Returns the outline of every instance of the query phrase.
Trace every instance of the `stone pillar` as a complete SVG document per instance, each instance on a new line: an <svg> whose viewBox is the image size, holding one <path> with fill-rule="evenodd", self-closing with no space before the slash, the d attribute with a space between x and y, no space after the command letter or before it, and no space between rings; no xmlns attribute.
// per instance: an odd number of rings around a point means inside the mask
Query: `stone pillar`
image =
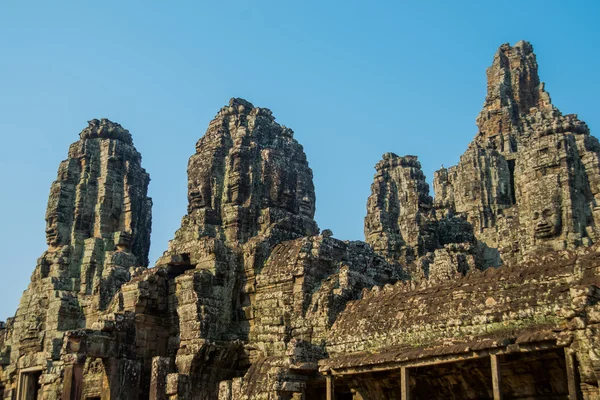
<svg viewBox="0 0 600 400"><path fill-rule="evenodd" d="M579 385L578 381L577 370L575 366L575 354L570 348L565 348L564 351L565 351L566 371L568 386L569 400L579 400Z"/></svg>
<svg viewBox="0 0 600 400"><path fill-rule="evenodd" d="M335 390L334 388L335 384L334 379L335 379L333 375L329 374L325 376L326 378L326 399L329 400L335 400Z"/></svg>
<svg viewBox="0 0 600 400"><path fill-rule="evenodd" d="M72 377L73 379L73 396L75 396L70 399L80 400L82 398L83 390L83 376L84 366L81 362L73 365Z"/></svg>
<svg viewBox="0 0 600 400"><path fill-rule="evenodd" d="M501 381L500 367L499 366L498 357L495 353L490 355L491 367L492 376L493 392L493 400L502 400Z"/></svg>
<svg viewBox="0 0 600 400"><path fill-rule="evenodd" d="M167 379L166 392L168 399L188 399L189 397L190 380L188 375L176 373L171 373L167 375Z"/></svg>
<svg viewBox="0 0 600 400"><path fill-rule="evenodd" d="M401 367L401 400L409 400L410 398L409 372L407 367L402 366L404 367Z"/></svg>
<svg viewBox="0 0 600 400"><path fill-rule="evenodd" d="M152 361L152 365L150 387L149 400L167 400L166 389L166 382L167 376L169 372L169 365L170 359L167 357L154 357Z"/></svg>
<svg viewBox="0 0 600 400"><path fill-rule="evenodd" d="M61 399L64 400L70 400L72 392L73 386L73 365L66 365L64 369L62 394Z"/></svg>
<svg viewBox="0 0 600 400"><path fill-rule="evenodd" d="M105 369L107 377L108 385L108 391L102 394L102 400L116 399L119 398L119 385L120 387L119 378L119 369L118 360L114 358L104 359L103 362Z"/></svg>
<svg viewBox="0 0 600 400"><path fill-rule="evenodd" d="M80 400L82 396L83 382L83 364L67 364L64 369L62 394L61 399L64 400Z"/></svg>
<svg viewBox="0 0 600 400"><path fill-rule="evenodd" d="M232 400L232 383L231 379L226 381L221 381L219 384L219 389L218 400Z"/></svg>

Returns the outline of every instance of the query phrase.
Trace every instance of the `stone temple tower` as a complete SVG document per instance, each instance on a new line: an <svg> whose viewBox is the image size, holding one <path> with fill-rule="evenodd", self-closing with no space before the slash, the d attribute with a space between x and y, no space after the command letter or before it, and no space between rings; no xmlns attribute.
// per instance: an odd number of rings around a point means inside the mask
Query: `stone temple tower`
<svg viewBox="0 0 600 400"><path fill-rule="evenodd" d="M271 111L235 97L215 115L188 161L188 208L180 226L154 268L146 268L150 229L149 178L126 130L108 120L92 120L61 165L57 180L52 186L47 215L48 250L41 256L15 317L0 326L0 399L7 400L196 400L455 399L548 398L600 400L600 143L575 115L562 115L553 105L538 76L536 58L529 42L500 46L487 73L489 90L477 122L478 132L456 166L435 172L433 198L417 157L386 153L378 164L367 205L364 242L337 240L330 229L320 231L315 220L315 192L307 156L291 130L277 122Z"/></svg>
<svg viewBox="0 0 600 400"><path fill-rule="evenodd" d="M487 73L487 94L483 108L476 120L478 132L456 165L436 171L433 181L435 201L429 195L429 189L415 156L400 157L388 152L376 166L377 172L368 203L365 224L365 240L388 259L397 260L408 266L414 276L424 275L429 278L445 279L457 272L463 274L474 268L484 269L526 260L536 254L550 251L573 250L579 247L586 247L598 241L600 219L600 143L590 133L587 125L574 114L563 115L553 104L538 75L538 64L531 44L522 40L513 46L506 44L500 46Z"/></svg>
<svg viewBox="0 0 600 400"><path fill-rule="evenodd" d="M80 139L70 146L67 159L60 163L57 178L51 186L46 215L46 235L48 248L38 260L29 286L23 295L15 317L8 321L6 341L0 350L6 358L0 357L0 362L10 362L3 378L16 385L18 379L31 381L30 385L20 385L37 392L37 379L42 369L55 371L53 377L59 380L61 372L60 352L65 331L89 327L98 313L106 307L122 284L130 279L130 268L147 267L151 227L151 200L147 195L149 175L141 166L141 155L134 147L131 134L120 125L105 119L93 119L80 134Z"/></svg>

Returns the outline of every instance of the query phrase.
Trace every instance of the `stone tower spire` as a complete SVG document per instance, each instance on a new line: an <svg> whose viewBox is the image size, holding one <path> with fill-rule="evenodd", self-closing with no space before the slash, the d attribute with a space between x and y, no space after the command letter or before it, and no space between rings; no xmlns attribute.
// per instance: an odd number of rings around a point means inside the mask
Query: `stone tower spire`
<svg viewBox="0 0 600 400"><path fill-rule="evenodd" d="M105 119L93 119L80 134L80 139L70 146L67 159L60 163L57 178L51 186L46 215L46 235L48 250L39 258L29 286L23 295L15 316L9 323L5 350L10 349L10 365L19 369L41 367L58 360L65 330L89 327L97 313L105 309L123 283L130 279L130 267L147 267L151 225L151 200L147 195L149 175L141 166L141 155L134 147L130 133L120 125Z"/></svg>
<svg viewBox="0 0 600 400"><path fill-rule="evenodd" d="M563 115L553 104L538 75L538 67L533 48L528 42L521 41L513 46L506 44L501 45L487 71L487 94L483 108L477 119L478 133L456 166L438 171L435 175L436 200L435 207L448 209L461 215L472 224L478 240L479 255L484 266L496 265L502 262L517 261L531 253L545 249L562 249L588 245L598 240L597 222L600 217L600 195L598 183L600 178L600 146L597 139L590 135L587 125L574 114Z"/></svg>
<svg viewBox="0 0 600 400"><path fill-rule="evenodd" d="M433 200L429 194L429 186L421 169L421 165L415 156L408 156L400 157L393 153L386 153L375 167L377 172L371 187L371 194L368 199L364 230L366 242L372 245L375 250L391 260L398 261L409 261L426 253L437 246L434 234L432 207Z"/></svg>
<svg viewBox="0 0 600 400"><path fill-rule="evenodd" d="M130 133L120 125L105 119L100 120L94 119L80 134L80 140L70 146L68 158L59 165L58 177L51 187L46 216L46 234L47 242L51 250L67 245L72 245L76 247L84 241L91 238L104 240L109 245L116 240L127 242L140 265L147 266L150 242L151 222L151 200L146 196L150 177L141 166L141 156L134 147Z"/></svg>
<svg viewBox="0 0 600 400"><path fill-rule="evenodd" d="M206 237L223 240L229 244L243 244L258 236L269 237L277 242L303 236L318 234L318 228L313 218L315 210L315 196L312 174L302 146L294 139L292 130L277 123L269 109L255 107L248 101L233 97L227 106L223 107L211 122L204 136L196 143L196 152L190 158L188 164L188 212L170 245L165 255L190 254L195 265L194 255L199 249L195 243L199 238Z"/></svg>
<svg viewBox="0 0 600 400"><path fill-rule="evenodd" d="M531 112L534 108L538 110L553 110L549 93L545 91L544 83L540 81L538 74L538 66L532 45L525 41L521 41L513 46L504 43L496 53L492 64L487 70L487 94L483 109L477 118L477 123L481 137L488 137L500 134L508 134L515 133L522 129L521 118Z"/></svg>

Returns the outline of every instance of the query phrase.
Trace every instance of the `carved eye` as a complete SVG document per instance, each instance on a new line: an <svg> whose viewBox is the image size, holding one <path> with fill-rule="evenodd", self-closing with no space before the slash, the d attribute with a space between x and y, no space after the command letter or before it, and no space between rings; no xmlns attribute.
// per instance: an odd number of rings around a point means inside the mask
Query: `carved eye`
<svg viewBox="0 0 600 400"><path fill-rule="evenodd" d="M552 210L548 209L544 209L542 214L544 218L548 218L549 217L553 214Z"/></svg>
<svg viewBox="0 0 600 400"><path fill-rule="evenodd" d="M533 219L535 220L539 218L539 211L538 213L537 211L533 213Z"/></svg>

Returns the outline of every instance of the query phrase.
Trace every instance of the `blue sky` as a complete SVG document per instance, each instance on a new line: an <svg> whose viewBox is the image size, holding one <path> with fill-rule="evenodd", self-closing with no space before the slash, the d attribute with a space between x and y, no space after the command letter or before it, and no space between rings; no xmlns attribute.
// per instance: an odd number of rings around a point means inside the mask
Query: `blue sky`
<svg viewBox="0 0 600 400"><path fill-rule="evenodd" d="M317 197L316 219L322 229L330 228L339 239L363 239L363 219L376 163L384 152L418 155L429 183L435 169L455 164L476 132L475 119L484 101L486 88L485 73L499 44L530 40L538 56L541 76L556 105L565 113L577 113L598 136L600 79L599 25L600 7L596 1L393 1L364 2L348 1L231 1L224 2L180 1L176 2L154 1L6 1L0 2L0 138L0 179L2 190L0 203L0 320L13 315L39 256L45 250L44 215L48 193L59 163L89 119L106 117L128 128L151 176L150 193L154 201L151 261L164 251L186 210L186 163L209 122L230 97L242 97L261 107L270 108L279 122L292 128L304 148L313 171Z"/></svg>

